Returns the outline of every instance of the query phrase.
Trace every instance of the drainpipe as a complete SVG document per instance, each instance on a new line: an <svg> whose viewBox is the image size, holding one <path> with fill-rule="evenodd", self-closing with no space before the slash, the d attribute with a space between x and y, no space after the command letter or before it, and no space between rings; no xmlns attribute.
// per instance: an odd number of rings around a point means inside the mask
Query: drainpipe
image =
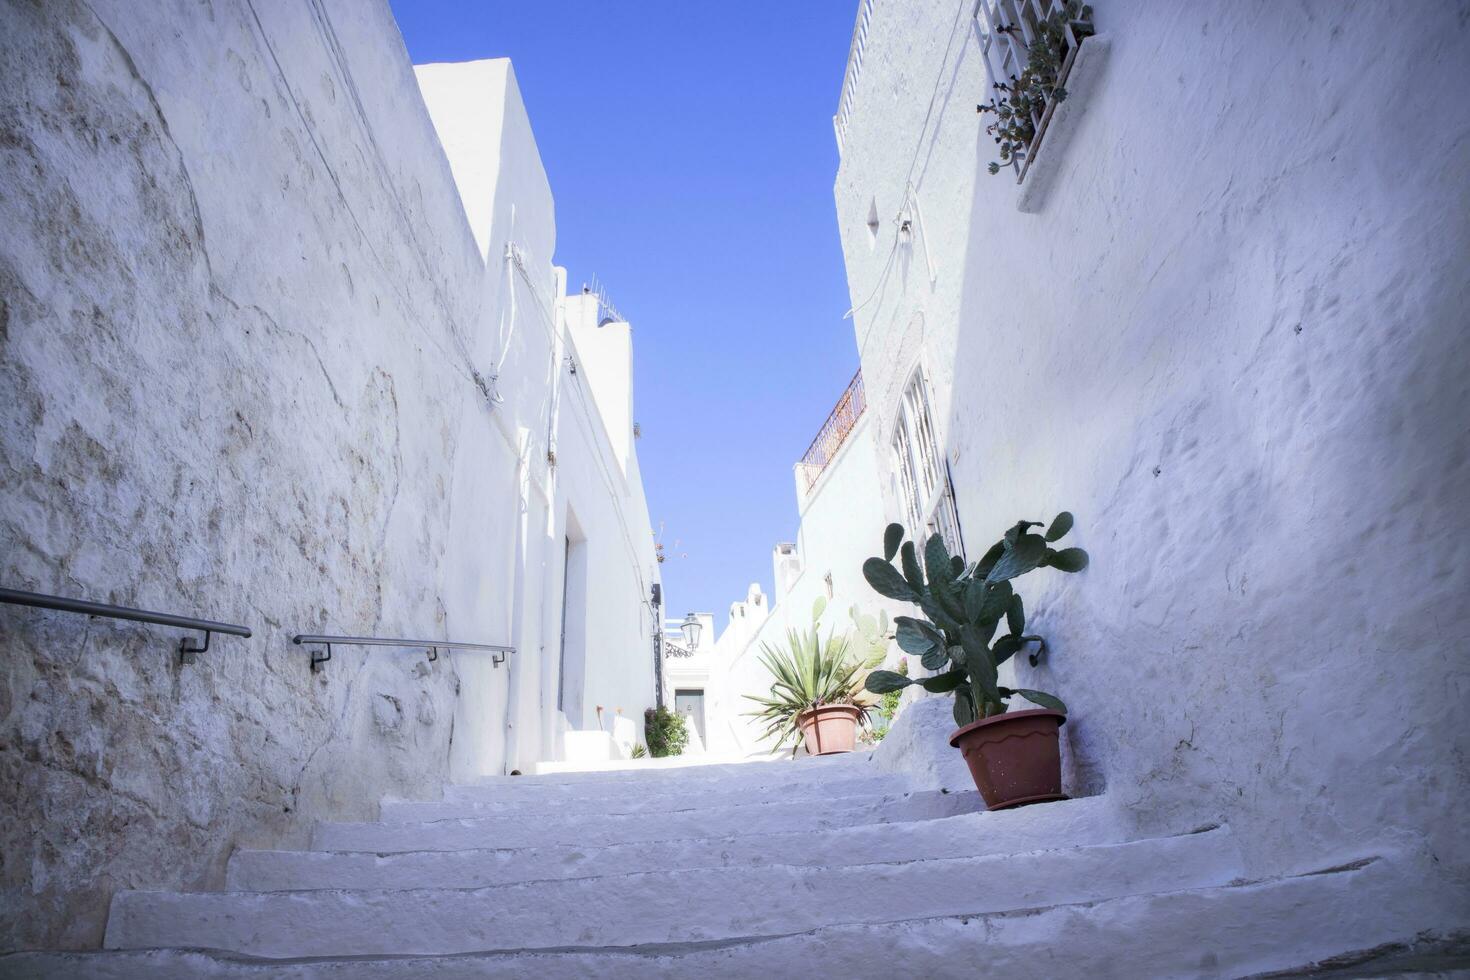
<svg viewBox="0 0 1470 980"><path fill-rule="evenodd" d="M653 583L651 593L651 602L653 613L653 647L655 682L656 686L656 705L659 709L664 707L664 696L662 680L662 646L661 583Z"/></svg>

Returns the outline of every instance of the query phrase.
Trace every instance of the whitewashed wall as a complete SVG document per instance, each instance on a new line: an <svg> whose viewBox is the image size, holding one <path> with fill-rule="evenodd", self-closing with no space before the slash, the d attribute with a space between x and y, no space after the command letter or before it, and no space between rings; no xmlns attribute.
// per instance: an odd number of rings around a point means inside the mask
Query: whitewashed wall
<svg viewBox="0 0 1470 980"><path fill-rule="evenodd" d="M755 708L745 695L765 695L771 687L771 673L761 664L762 646L786 647L788 629L810 629L818 598L828 600L818 623L822 636L847 634L854 626L849 612L854 605L867 614L900 608L869 590L861 573L862 561L881 550L885 520L878 485L878 462L869 415L861 416L838 452L809 491L801 494L803 482L797 482L800 519L797 548L801 568L782 593L775 595L768 614L749 619L732 617L712 659L710 689L706 697L711 751L747 753L772 749L774 745L761 739L762 727L745 714ZM832 596L828 597L826 576L831 574Z"/></svg>
<svg viewBox="0 0 1470 980"><path fill-rule="evenodd" d="M386 3L86 4L0 4L0 422L0 581L7 586L202 615L253 626L252 640L219 637L193 667L177 665L178 632L5 607L0 610L0 851L0 948L96 945L109 894L116 887L219 887L225 858L235 846L302 844L313 819L371 817L380 796L432 796L449 773L495 772L553 750L558 724L542 681L556 654L547 542L559 539L555 501L602 492L584 476L556 476L547 466L548 427L561 396L563 431L595 409L573 389L559 395L560 280L551 265L555 231L550 193L508 69L479 92L485 131L505 162L485 197L462 202ZM630 657L608 700L654 695L638 605L653 562L615 546L603 574L622 618L604 618L611 655ZM318 676L289 637L298 632L424 635L516 644L520 651L498 670L484 656L340 647ZM622 515L649 538L639 486ZM520 245L524 277L502 259L505 241Z"/></svg>
<svg viewBox="0 0 1470 980"><path fill-rule="evenodd" d="M498 582L521 649L502 695L496 684L503 675L480 661L467 667L490 694L463 702L458 721L470 735L454 758L457 778L529 766L537 760L561 758L563 730L597 728L599 704L609 722L619 707L636 719L654 700L651 587L658 580L651 529L633 437L632 330L627 323L598 324L597 297L579 293L567 297L565 272L551 265L555 244L554 202L514 73L507 58L475 62L423 65L415 70L477 241L486 256L480 353L497 406L492 416L496 434L470 462L476 483L503 486L506 495L486 502L504 509L488 553L515 566ZM561 677L564 590L568 536L575 542L568 629L567 677ZM502 712L483 708L508 703L510 723Z"/></svg>
<svg viewBox="0 0 1470 980"><path fill-rule="evenodd" d="M1034 623L1053 641L1051 660L1023 678L1069 702L1073 792L1104 789L1133 804L1141 822L1161 825L1191 812L1227 816L1258 868L1306 867L1392 839L1422 846L1456 876L1470 869L1464 700L1470 680L1466 509L1470 456L1464 379L1470 362L1470 104L1470 47L1464 4L1096 2L1103 71L1074 88L1053 182L1035 214L1019 212L1015 177L985 174L992 147L974 110L988 89L967 2L880 0L875 7L835 191L870 409L886 434L910 368L927 364L969 546L986 547L1008 524L1071 509L1094 565L1076 577L1041 571L1023 581ZM895 223L910 181L919 203L914 244L895 247ZM866 225L874 203L882 225L875 237Z"/></svg>

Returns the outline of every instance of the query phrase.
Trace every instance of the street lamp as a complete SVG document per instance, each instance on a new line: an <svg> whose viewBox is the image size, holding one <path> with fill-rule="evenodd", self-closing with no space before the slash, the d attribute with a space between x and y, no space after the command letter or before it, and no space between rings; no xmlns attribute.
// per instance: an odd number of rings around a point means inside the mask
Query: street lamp
<svg viewBox="0 0 1470 980"><path fill-rule="evenodd" d="M687 645L691 652L695 651L698 647L703 625L692 611L679 626Z"/></svg>

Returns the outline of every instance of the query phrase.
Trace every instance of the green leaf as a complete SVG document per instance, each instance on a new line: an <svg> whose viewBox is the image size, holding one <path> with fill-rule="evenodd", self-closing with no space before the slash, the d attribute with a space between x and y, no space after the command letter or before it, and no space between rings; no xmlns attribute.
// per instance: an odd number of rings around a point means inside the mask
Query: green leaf
<svg viewBox="0 0 1470 980"><path fill-rule="evenodd" d="M950 556L941 535L936 533L929 536L925 546L924 562L929 584L932 590L936 582L949 583L952 579L952 570L950 564Z"/></svg>
<svg viewBox="0 0 1470 980"><path fill-rule="evenodd" d="M1013 593L1009 606L1006 611L1006 619L1011 633L1019 636L1024 632L1025 622L1024 604L1021 595Z"/></svg>
<svg viewBox="0 0 1470 980"><path fill-rule="evenodd" d="M812 619L814 623L819 620L825 611L828 604L828 599L824 596L818 596L814 602L812 613Z"/></svg>
<svg viewBox="0 0 1470 980"><path fill-rule="evenodd" d="M897 553L904 536L904 527L898 523L890 523L884 531L884 560L891 562Z"/></svg>
<svg viewBox="0 0 1470 980"><path fill-rule="evenodd" d="M929 593L951 620L961 624L965 617L963 602L955 589L955 584L942 579L931 582Z"/></svg>
<svg viewBox="0 0 1470 980"><path fill-rule="evenodd" d="M911 617L899 616L896 620L896 639L901 649L910 654L923 656L936 646L943 647L943 638L927 623Z"/></svg>
<svg viewBox="0 0 1470 980"><path fill-rule="evenodd" d="M946 647L941 646L932 649L924 653L921 658L921 663L926 670L939 670L945 667L950 661Z"/></svg>
<svg viewBox="0 0 1470 980"><path fill-rule="evenodd" d="M983 590L983 599L978 616L975 620L976 624L997 623L1007 613L1011 605L1014 594L1013 586L1007 581L993 583L987 582L980 583Z"/></svg>
<svg viewBox="0 0 1470 980"><path fill-rule="evenodd" d="M950 557L950 577L952 581L960 579L965 574L965 563L962 557L958 555L955 555Z"/></svg>
<svg viewBox="0 0 1470 980"><path fill-rule="evenodd" d="M1067 706L1059 699L1047 693L1026 689L1017 689L1016 693L1041 706L1064 714L1067 713Z"/></svg>
<svg viewBox="0 0 1470 980"><path fill-rule="evenodd" d="M900 553L903 572L903 576L914 593L922 595L924 591L924 579L917 560L916 551L914 543L910 541L903 543Z"/></svg>
<svg viewBox="0 0 1470 980"><path fill-rule="evenodd" d="M917 602L919 598L902 576L890 563L876 557L866 559L863 568L863 574L870 586L880 594L893 599L910 602Z"/></svg>
<svg viewBox="0 0 1470 980"><path fill-rule="evenodd" d="M992 657L997 666L1004 663L1024 647L1025 641L1023 637L1015 634L1011 634L997 639L991 648Z"/></svg>
<svg viewBox="0 0 1470 980"><path fill-rule="evenodd" d="M1065 535L1072 529L1074 521L1073 516L1070 512L1063 511L1056 516L1045 534L1045 540L1049 542L1055 542Z"/></svg>
<svg viewBox="0 0 1470 980"><path fill-rule="evenodd" d="M954 669L942 674L920 680L919 684L926 690L932 693L948 693L955 690L966 681L966 671L959 669Z"/></svg>
<svg viewBox="0 0 1470 980"><path fill-rule="evenodd" d="M986 577L1005 552L1005 541L1000 541L991 547L980 560L974 573L977 578L982 578Z"/></svg>
<svg viewBox="0 0 1470 980"><path fill-rule="evenodd" d="M971 622L976 622L980 620L986 593L986 586L983 579L972 579L964 584L963 604L964 604L965 619Z"/></svg>
<svg viewBox="0 0 1470 980"><path fill-rule="evenodd" d="M961 686L955 690L955 701L953 711L954 720L958 726L963 727L977 720L977 714L972 694L968 686Z"/></svg>
<svg viewBox="0 0 1470 980"><path fill-rule="evenodd" d="M1067 548L1048 556L1048 564L1062 571L1074 573L1083 570L1089 563L1089 557L1085 550L1078 548Z"/></svg>
<svg viewBox="0 0 1470 980"><path fill-rule="evenodd" d="M957 666L964 666L966 662L965 652L963 646L959 644L954 644L947 647L949 659Z"/></svg>
<svg viewBox="0 0 1470 980"><path fill-rule="evenodd" d="M876 670L869 673L864 684L867 691L876 694L884 694L900 690L914 683L911 679L894 671Z"/></svg>
<svg viewBox="0 0 1470 980"><path fill-rule="evenodd" d="M966 662L977 696L977 702L1000 700L997 688L997 668L989 652L977 629L972 625L967 625L960 631L966 657Z"/></svg>
<svg viewBox="0 0 1470 980"><path fill-rule="evenodd" d="M1018 536L1013 544L991 570L987 576L987 582L998 582L1005 581L1026 573L1037 567L1046 556L1046 543L1040 535L1025 533Z"/></svg>
<svg viewBox="0 0 1470 980"><path fill-rule="evenodd" d="M1034 526L1041 526L1040 522L1023 521L1019 522L1011 528L1006 531L1003 540L1006 545L1012 547L1021 535L1026 533L1028 528Z"/></svg>
<svg viewBox="0 0 1470 980"><path fill-rule="evenodd" d="M952 616L933 598L929 595L924 595L918 600L921 608L933 624L947 632L957 633L962 625L961 621Z"/></svg>

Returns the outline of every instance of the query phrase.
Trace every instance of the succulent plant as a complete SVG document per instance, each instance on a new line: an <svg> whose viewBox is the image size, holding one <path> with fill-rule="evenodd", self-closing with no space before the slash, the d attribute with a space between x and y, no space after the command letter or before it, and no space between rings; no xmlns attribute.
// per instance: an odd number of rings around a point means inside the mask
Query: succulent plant
<svg viewBox="0 0 1470 980"><path fill-rule="evenodd" d="M977 105L977 112L994 114L995 118L985 129L998 146L999 161L988 164L989 174L998 174L1003 166L1024 161L1036 137L1036 124L1049 103L1065 101L1067 93L1059 79L1069 46L1067 31L1069 23L1079 40L1092 34L1092 9L1078 0L1069 0L1064 7L1037 21L1032 27L1032 39L1027 47L1028 62L1020 75L993 84L996 91L990 102ZM1008 24L996 30L1015 36L1022 33L1018 24Z"/></svg>
<svg viewBox="0 0 1470 980"><path fill-rule="evenodd" d="M1073 527L1073 515L1062 511L1043 534L1030 531L1042 523L1020 520L972 566L949 554L943 539L935 533L925 542L922 566L913 541L904 541L904 527L891 523L884 534L884 556L870 558L863 564L864 577L877 592L889 598L918 605L925 617L895 617L897 642L906 653L919 657L924 668L939 674L914 679L892 671L874 670L864 683L869 692L882 695L917 683L929 692L954 694L954 719L960 726L1007 711L1007 700L1016 694L1042 707L1065 712L1064 702L1045 692L1004 687L998 683L998 668L1030 643L1039 644L1031 659L1033 667L1046 644L1042 636L1027 633L1024 602L1012 582L1022 575L1046 566L1074 574L1088 565L1088 554L1080 548L1052 549ZM1003 621L1008 632L995 637Z"/></svg>
<svg viewBox="0 0 1470 980"><path fill-rule="evenodd" d="M869 668L876 667L885 659L889 648L890 628L887 613L881 609L876 615L864 613L855 605L849 608L849 615L854 627L849 634L849 643L855 648L859 661Z"/></svg>

